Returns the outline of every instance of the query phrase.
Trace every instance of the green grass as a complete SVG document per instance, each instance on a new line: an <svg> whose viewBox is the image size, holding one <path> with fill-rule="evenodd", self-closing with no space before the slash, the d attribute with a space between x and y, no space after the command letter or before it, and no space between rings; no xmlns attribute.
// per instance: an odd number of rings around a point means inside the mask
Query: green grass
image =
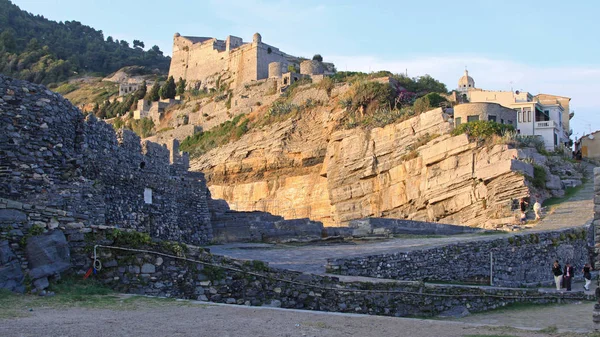
<svg viewBox="0 0 600 337"><path fill-rule="evenodd" d="M565 193L563 197L554 197L547 199L544 201L542 206L546 207L547 206L551 206L560 204L566 201L578 193L584 186L587 180L588 179L584 178L582 180L582 184L578 186L573 187L569 187L565 189Z"/></svg>
<svg viewBox="0 0 600 337"><path fill-rule="evenodd" d="M13 293L0 288L0 319L28 317L37 309L62 309L75 307L120 310L136 310L155 306L180 305L199 306L189 301L180 301L175 299L138 296L123 296L115 293L110 289L93 279L83 280L79 277L67 277L50 286L49 290L55 292L55 296L49 297L42 297L35 295Z"/></svg>
<svg viewBox="0 0 600 337"><path fill-rule="evenodd" d="M179 150L189 152L191 157L198 157L212 149L228 143L233 140L237 140L248 131L248 126L249 120L243 115L239 115L234 118L219 125L206 132L198 132L182 141Z"/></svg>

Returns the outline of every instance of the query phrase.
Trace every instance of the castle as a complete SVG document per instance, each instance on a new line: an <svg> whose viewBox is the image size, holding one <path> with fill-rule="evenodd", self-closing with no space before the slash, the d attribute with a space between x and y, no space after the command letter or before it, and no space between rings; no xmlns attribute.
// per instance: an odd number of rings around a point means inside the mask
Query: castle
<svg viewBox="0 0 600 337"><path fill-rule="evenodd" d="M262 42L262 36L258 33L254 34L252 42L245 43L241 38L229 35L224 41L215 38L183 36L176 32L173 42L173 50L169 74L176 79L185 79L190 87L208 89L218 87L223 73L227 73L234 87L250 82L270 78L280 78L283 86L288 85L301 78L308 76L313 77L316 82L326 75L335 71L334 65L330 63L324 63L318 60L308 60L286 54L275 47Z"/></svg>

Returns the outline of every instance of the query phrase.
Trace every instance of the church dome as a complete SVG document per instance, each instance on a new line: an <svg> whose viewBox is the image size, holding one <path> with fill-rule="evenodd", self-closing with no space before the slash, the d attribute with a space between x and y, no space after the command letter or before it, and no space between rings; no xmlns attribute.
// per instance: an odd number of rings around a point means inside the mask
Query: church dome
<svg viewBox="0 0 600 337"><path fill-rule="evenodd" d="M461 90L467 90L470 88L475 88L475 86L474 79L468 75L468 71L466 69L465 72L463 76L459 79L458 84L458 88Z"/></svg>

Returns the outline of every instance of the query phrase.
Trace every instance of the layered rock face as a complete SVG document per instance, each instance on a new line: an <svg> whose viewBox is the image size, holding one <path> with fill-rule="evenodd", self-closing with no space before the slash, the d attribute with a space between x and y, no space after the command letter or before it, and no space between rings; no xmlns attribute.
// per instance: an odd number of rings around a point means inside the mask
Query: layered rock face
<svg viewBox="0 0 600 337"><path fill-rule="evenodd" d="M331 132L330 121L336 117L334 111L323 107L296 121L286 121L264 131L250 133L238 141L210 152L191 164L192 168L206 172L212 197L225 199L232 209L266 211L289 218L308 217L322 222L327 226L345 226L352 220L371 216L378 217L401 218L485 227L513 221L511 207L513 200L529 194L524 175L533 176L533 166L517 159L519 152L504 145L477 146L464 135L450 136L451 124L441 109L436 109L402 122L370 130L356 129Z"/></svg>

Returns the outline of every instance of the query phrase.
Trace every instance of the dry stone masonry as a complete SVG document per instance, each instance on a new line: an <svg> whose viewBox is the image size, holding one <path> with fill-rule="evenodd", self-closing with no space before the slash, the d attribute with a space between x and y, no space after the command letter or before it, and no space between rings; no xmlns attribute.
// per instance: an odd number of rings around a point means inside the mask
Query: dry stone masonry
<svg viewBox="0 0 600 337"><path fill-rule="evenodd" d="M177 143L173 144L171 152L164 146L149 142L140 143L139 137L132 132L125 130L114 131L110 125L97 120L91 115L86 118L65 99L41 86L13 79L0 75L0 137L0 197L41 207L60 209L72 215L61 220L75 222L76 217L85 225L109 225L146 232L154 237L199 244L208 243L212 238L205 183L202 173L187 172L189 159L186 154L179 154ZM21 213L0 209L0 218L23 218ZM53 223L61 221L60 217L38 225L47 228L54 227Z"/></svg>
<svg viewBox="0 0 600 337"><path fill-rule="evenodd" d="M588 238L593 235L592 227L547 232L535 232L499 238L485 238L437 247L361 257L328 260L327 272L344 275L361 276L401 280L421 280L466 283L491 284L498 286L514 287L550 285L554 282L550 267L553 261L558 259L563 263L570 262L576 270L581 270L584 264L590 261ZM581 273L577 273L576 278L582 278ZM489 279L491 271L493 279Z"/></svg>
<svg viewBox="0 0 600 337"><path fill-rule="evenodd" d="M99 255L104 267L96 276L118 291L129 293L171 297L250 306L273 306L286 308L392 316L432 316L441 314L478 312L500 307L516 302L533 303L552 303L588 299L582 292L561 293L540 291L536 289L498 288L467 286L434 285L417 282L372 283L352 282L343 282L335 277L320 276L273 268L259 261L243 261L216 256L196 247L186 247L180 256L185 255L187 261L171 257L177 255L172 248L162 250L156 247L173 247L158 244L152 247L137 247L141 249L148 248L170 256L144 252L136 253L106 248L99 248ZM105 244L110 245L111 241L104 240Z"/></svg>

